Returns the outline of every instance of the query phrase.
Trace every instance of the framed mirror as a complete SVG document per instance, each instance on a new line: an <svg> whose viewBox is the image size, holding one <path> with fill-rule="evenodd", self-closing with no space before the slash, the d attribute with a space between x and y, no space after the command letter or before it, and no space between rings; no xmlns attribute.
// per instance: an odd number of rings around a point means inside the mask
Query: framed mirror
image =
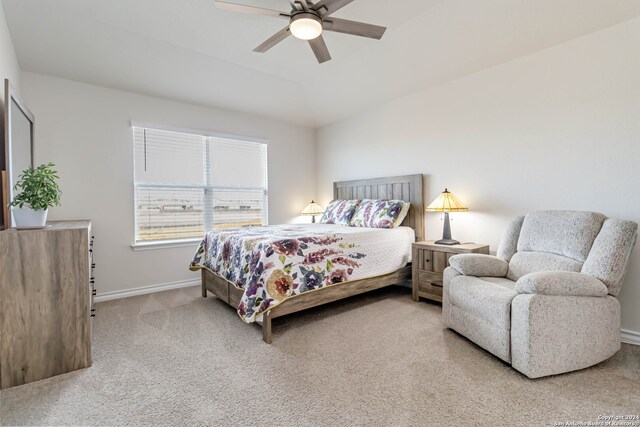
<svg viewBox="0 0 640 427"><path fill-rule="evenodd" d="M0 155L0 164L2 183L0 190L2 194L1 200L3 205L2 214L2 221L3 229L11 228L13 223L8 205L13 198L15 185L20 175L24 170L33 165L34 116L14 91L8 79L4 79L5 96L4 101L4 149Z"/></svg>

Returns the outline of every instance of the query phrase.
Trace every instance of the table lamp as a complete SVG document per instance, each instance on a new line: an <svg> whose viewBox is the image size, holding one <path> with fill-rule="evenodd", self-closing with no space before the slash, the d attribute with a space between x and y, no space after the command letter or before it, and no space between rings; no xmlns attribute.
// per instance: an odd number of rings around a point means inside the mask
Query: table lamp
<svg viewBox="0 0 640 427"><path fill-rule="evenodd" d="M312 200L310 204L302 211L302 215L311 215L312 217L312 223L315 223L315 216L317 215L321 215L324 211L325 210Z"/></svg>
<svg viewBox="0 0 640 427"><path fill-rule="evenodd" d="M426 211L431 212L444 212L444 218L443 235L442 239L435 242L436 244L449 245L456 245L461 242L451 239L451 233L449 216L449 212L465 212L469 209L463 205L456 197L446 189L426 208Z"/></svg>

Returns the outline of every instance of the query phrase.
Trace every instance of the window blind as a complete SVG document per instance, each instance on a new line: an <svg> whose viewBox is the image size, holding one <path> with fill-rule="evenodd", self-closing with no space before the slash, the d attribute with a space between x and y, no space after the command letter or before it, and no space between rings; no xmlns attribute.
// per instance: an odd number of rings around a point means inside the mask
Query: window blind
<svg viewBox="0 0 640 427"><path fill-rule="evenodd" d="M207 231L267 224L267 144L248 141L138 127L133 127L134 150L136 242L165 241L169 240L199 238Z"/></svg>

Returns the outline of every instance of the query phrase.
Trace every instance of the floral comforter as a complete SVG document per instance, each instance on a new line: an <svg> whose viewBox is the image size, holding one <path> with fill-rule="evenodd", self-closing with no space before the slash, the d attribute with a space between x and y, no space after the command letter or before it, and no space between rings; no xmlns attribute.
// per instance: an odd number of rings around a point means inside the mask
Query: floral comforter
<svg viewBox="0 0 640 427"><path fill-rule="evenodd" d="M204 237L190 265L191 270L207 268L245 291L237 312L246 322L253 322L265 311L277 305L286 299L305 292L343 282L390 273L406 265L410 260L412 243L415 239L414 231L406 226L389 229L375 229L323 224L306 224L302 225L283 225L245 228L210 232Z"/></svg>

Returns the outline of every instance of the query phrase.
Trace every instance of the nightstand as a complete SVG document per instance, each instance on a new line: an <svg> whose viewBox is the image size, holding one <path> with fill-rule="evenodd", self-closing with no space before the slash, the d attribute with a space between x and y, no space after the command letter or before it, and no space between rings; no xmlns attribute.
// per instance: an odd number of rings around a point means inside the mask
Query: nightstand
<svg viewBox="0 0 640 427"><path fill-rule="evenodd" d="M457 254L470 253L489 254L489 245L475 244L463 244L450 246L435 244L434 241L425 241L413 243L412 248L412 295L414 301L419 301L420 296L426 298L436 301L442 302L443 271L449 264L449 257Z"/></svg>

